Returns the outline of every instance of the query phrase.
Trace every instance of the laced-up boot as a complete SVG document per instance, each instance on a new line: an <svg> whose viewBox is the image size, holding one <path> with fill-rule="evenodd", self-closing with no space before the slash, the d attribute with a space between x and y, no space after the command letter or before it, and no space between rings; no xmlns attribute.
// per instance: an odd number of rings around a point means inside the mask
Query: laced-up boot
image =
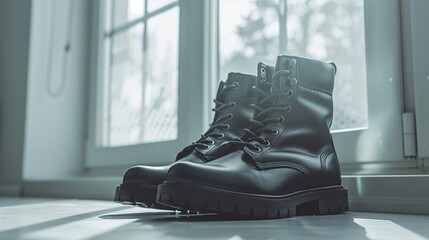
<svg viewBox="0 0 429 240"><path fill-rule="evenodd" d="M226 213L261 218L283 218L298 215L312 215L335 214L348 210L347 191L341 186L340 169L329 128L332 122L333 110L332 94L336 69L335 64L293 56L279 56L271 82L263 83L271 85L268 93L265 85L261 85L264 89L258 88L259 96L250 128L245 130L246 134L241 141L233 141L228 144L237 146L237 150L206 164L191 162L183 162L172 167L168 173L167 179L158 189L157 201L162 204L184 210L218 213Z"/></svg>
<svg viewBox="0 0 429 240"><path fill-rule="evenodd" d="M255 102L255 95L251 88L255 85L256 78L255 76L237 73L229 73L227 80L219 85L215 101L215 113L213 121L210 125L209 129L202 135L200 139L185 148L178 154L174 163L164 166L148 166L140 165L130 168L125 174L123 178L123 183L117 187L114 201L121 203L146 207L161 208L166 208L156 204L155 199L158 185L165 181L167 172L170 167L180 162L190 162L203 163L208 162L221 156L226 153L225 142L240 138L243 133L243 129L249 124L249 120L253 114L253 110L249 105Z"/></svg>

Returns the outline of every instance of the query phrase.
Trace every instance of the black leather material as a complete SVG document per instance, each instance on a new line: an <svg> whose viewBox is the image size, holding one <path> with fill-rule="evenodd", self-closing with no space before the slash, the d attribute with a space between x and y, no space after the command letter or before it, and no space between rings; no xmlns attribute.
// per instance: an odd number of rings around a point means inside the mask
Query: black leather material
<svg viewBox="0 0 429 240"><path fill-rule="evenodd" d="M226 190L244 193L273 195L289 193L288 191L293 192L305 188L309 184L306 175L292 168L275 168L268 170L260 170L255 168L245 160L246 154L242 150L238 150L215 160L209 163L203 164L188 162L181 162L174 165L168 173L167 182L172 182L189 183ZM288 186L287 193L285 186Z"/></svg>
<svg viewBox="0 0 429 240"><path fill-rule="evenodd" d="M224 98L224 102L231 103L235 103L234 107L225 109L224 111L216 114L217 115L228 115L232 118L225 123L230 127L226 131L220 128L215 129L214 132L222 133L226 136L220 139L214 138L210 139L215 142L208 147L210 148L196 148L195 150L202 154L205 157L201 158L206 162L215 159L224 154L224 150L227 150L226 146L222 145L224 142L240 138L243 133L243 129L249 125L249 120L253 114L253 109L251 109L249 105L255 102L255 95L251 88L255 85L256 77L238 73L229 73L226 84L230 84L239 83L238 87L232 92L225 94ZM224 96L218 96L222 98ZM216 119L219 116L215 116Z"/></svg>
<svg viewBox="0 0 429 240"><path fill-rule="evenodd" d="M132 167L128 169L123 178L123 183L128 183L143 184L156 186L160 184L165 181L167 173L169 169L174 163L162 166L152 166L140 165ZM188 161L193 162L197 162L201 163L202 161L200 157L198 156L196 152L191 152L191 153L179 160L184 162Z"/></svg>
<svg viewBox="0 0 429 240"><path fill-rule="evenodd" d="M228 128L215 128L211 131L205 133L205 135L218 133L223 134L222 137L214 137L200 138L197 143L205 139L211 142L206 144L207 148L193 145L187 147L177 155L175 162L165 166L148 166L140 165L130 168L125 174L123 178L124 183L146 184L156 186L165 181L168 169L177 163L184 162L196 162L201 163L210 161L219 157L227 153L228 148L225 142L240 138L243 132L243 129L249 125L249 120L253 114L253 109L248 105L255 102L255 97L252 88L255 85L256 77L251 75L236 73L229 73L226 82L221 82L217 93L216 99L224 103L230 103L235 105L216 112L212 125L215 124L218 119L225 116L230 116L221 122ZM233 85L235 86L225 92L224 87Z"/></svg>
<svg viewBox="0 0 429 240"><path fill-rule="evenodd" d="M287 110L273 110L266 118L277 118L284 121L270 122L265 127L276 131L272 132L263 132L258 136L268 141L266 145L256 141L251 143L256 147L254 148L248 146L205 164L190 162L181 162L170 168L166 182L193 184L242 193L273 195L281 195L293 193L297 191L329 186L337 186L341 184L339 165L329 130L332 120L333 111L332 98L335 71L335 67L329 63L292 56L280 56L277 60L274 76L282 71L288 73L273 78L270 94L274 95L269 103L263 103L272 107L287 108Z"/></svg>

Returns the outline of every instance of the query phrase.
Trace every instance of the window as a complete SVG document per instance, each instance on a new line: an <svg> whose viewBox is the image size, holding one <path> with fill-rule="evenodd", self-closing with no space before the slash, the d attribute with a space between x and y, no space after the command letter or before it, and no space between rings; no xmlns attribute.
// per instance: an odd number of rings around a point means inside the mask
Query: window
<svg viewBox="0 0 429 240"><path fill-rule="evenodd" d="M177 140L178 59L178 45L179 13L177 1L129 0L112 0L105 3L106 28L104 40L105 48L105 63L104 67L105 75L101 83L102 87L99 108L97 145L101 147L112 147L153 142Z"/></svg>
<svg viewBox="0 0 429 240"><path fill-rule="evenodd" d="M212 99L219 80L224 80L230 71L255 74L258 61L273 65L277 55L288 54L334 61L338 67L334 92L334 119L332 129L335 145L342 165L403 161L402 106L401 88L402 84L400 34L399 1L327 0L272 0L154 1L111 0L99 1L101 12L99 25L103 26L98 40L101 47L96 54L98 67L96 78L98 82L93 88L90 127L87 150L87 167L130 165L139 163L150 164L162 164L172 162L177 152L191 142L196 140L211 118Z"/></svg>
<svg viewBox="0 0 429 240"><path fill-rule="evenodd" d="M399 2L355 0L351 1L333 0L234 0L218 0L211 21L216 21L219 25L217 35L219 40L213 44L217 50L211 56L217 64L218 79L224 79L230 71L255 74L256 64L260 61L273 65L277 55L288 54L324 60L333 60L338 67L334 91L334 119L331 129L338 154L343 167L350 164L354 166L367 163L400 161L404 159L403 151L401 118L402 114L402 99L401 95L402 83L400 52Z"/></svg>
<svg viewBox="0 0 429 240"><path fill-rule="evenodd" d="M179 80L179 56L182 49L179 45L179 34L181 14L181 4L176 0L113 0L103 1L95 1L96 31L92 50L94 57L91 77L97 81L91 82L91 98L89 131L86 150L86 164L87 168L113 166L128 166L139 163L152 164L164 164L174 161L175 154L190 142L188 135L188 126L183 118L190 114L186 105L180 103L181 96L187 95L187 89L179 86L185 82Z"/></svg>

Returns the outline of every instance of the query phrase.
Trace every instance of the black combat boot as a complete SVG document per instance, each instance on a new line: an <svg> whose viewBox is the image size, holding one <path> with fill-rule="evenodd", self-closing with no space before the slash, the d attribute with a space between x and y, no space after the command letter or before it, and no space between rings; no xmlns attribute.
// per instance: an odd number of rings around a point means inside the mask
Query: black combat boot
<svg viewBox="0 0 429 240"><path fill-rule="evenodd" d="M207 164L201 164L193 162L184 162L177 164L170 169L166 180L158 189L157 201L162 204L184 210L218 213L230 213L246 216L268 218L281 218L302 215L336 214L348 210L347 191L341 186L340 169L329 128L332 122L333 112L332 94L336 69L335 64L292 56L280 56L277 60L275 71L272 78L271 91L268 95L263 89L259 91L261 97L258 101L250 129L245 130L246 134L241 142L231 142L230 145L237 145L238 149Z"/></svg>
<svg viewBox="0 0 429 240"><path fill-rule="evenodd" d="M202 134L201 138L194 143L186 147L178 154L174 163L164 166L145 166L141 165L130 168L125 174L123 178L123 183L117 187L114 201L126 204L138 205L146 207L165 208L156 204L155 199L158 185L165 181L167 172L170 167L181 162L188 162L205 163L217 158L227 153L224 142L238 139L242 136L244 128L248 126L249 120L252 116L254 111L249 105L255 102L255 94L252 88L255 84L256 78L255 76L236 73L229 73L228 78L225 82L221 82L218 89L214 107L215 115L213 121L206 133Z"/></svg>

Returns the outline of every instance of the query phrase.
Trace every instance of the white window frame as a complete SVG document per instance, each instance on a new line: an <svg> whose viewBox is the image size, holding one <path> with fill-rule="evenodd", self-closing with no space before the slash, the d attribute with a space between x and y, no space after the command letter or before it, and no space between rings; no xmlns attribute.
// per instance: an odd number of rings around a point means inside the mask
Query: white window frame
<svg viewBox="0 0 429 240"><path fill-rule="evenodd" d="M176 140L123 146L119 147L98 147L96 143L97 129L96 125L100 101L102 83L106 74L104 65L106 59L104 47L104 29L106 17L103 8L104 1L100 0L94 4L94 29L97 29L96 36L92 38L92 57L91 61L90 86L89 126L86 144L86 153L85 167L89 169L111 167L125 167L138 164L163 165L174 161L177 153L184 147L196 139L203 130L203 109L203 102L197 99L203 99L203 83L202 79L203 73L203 25L199 20L203 19L202 11L204 2L182 0L178 2L180 14L179 35L179 52L178 99L178 135Z"/></svg>
<svg viewBox="0 0 429 240"><path fill-rule="evenodd" d="M403 107L404 103L403 90L402 62L401 47L401 33L400 4L398 0L392 1L385 0L381 1L364 1L365 26L366 56L367 82L368 110L368 129L356 131L333 134L334 141L343 169L348 170L343 172L353 173L372 172L368 168L377 169L385 171L386 167L391 168L407 168L415 166L415 160L407 161L404 156L402 120Z"/></svg>

